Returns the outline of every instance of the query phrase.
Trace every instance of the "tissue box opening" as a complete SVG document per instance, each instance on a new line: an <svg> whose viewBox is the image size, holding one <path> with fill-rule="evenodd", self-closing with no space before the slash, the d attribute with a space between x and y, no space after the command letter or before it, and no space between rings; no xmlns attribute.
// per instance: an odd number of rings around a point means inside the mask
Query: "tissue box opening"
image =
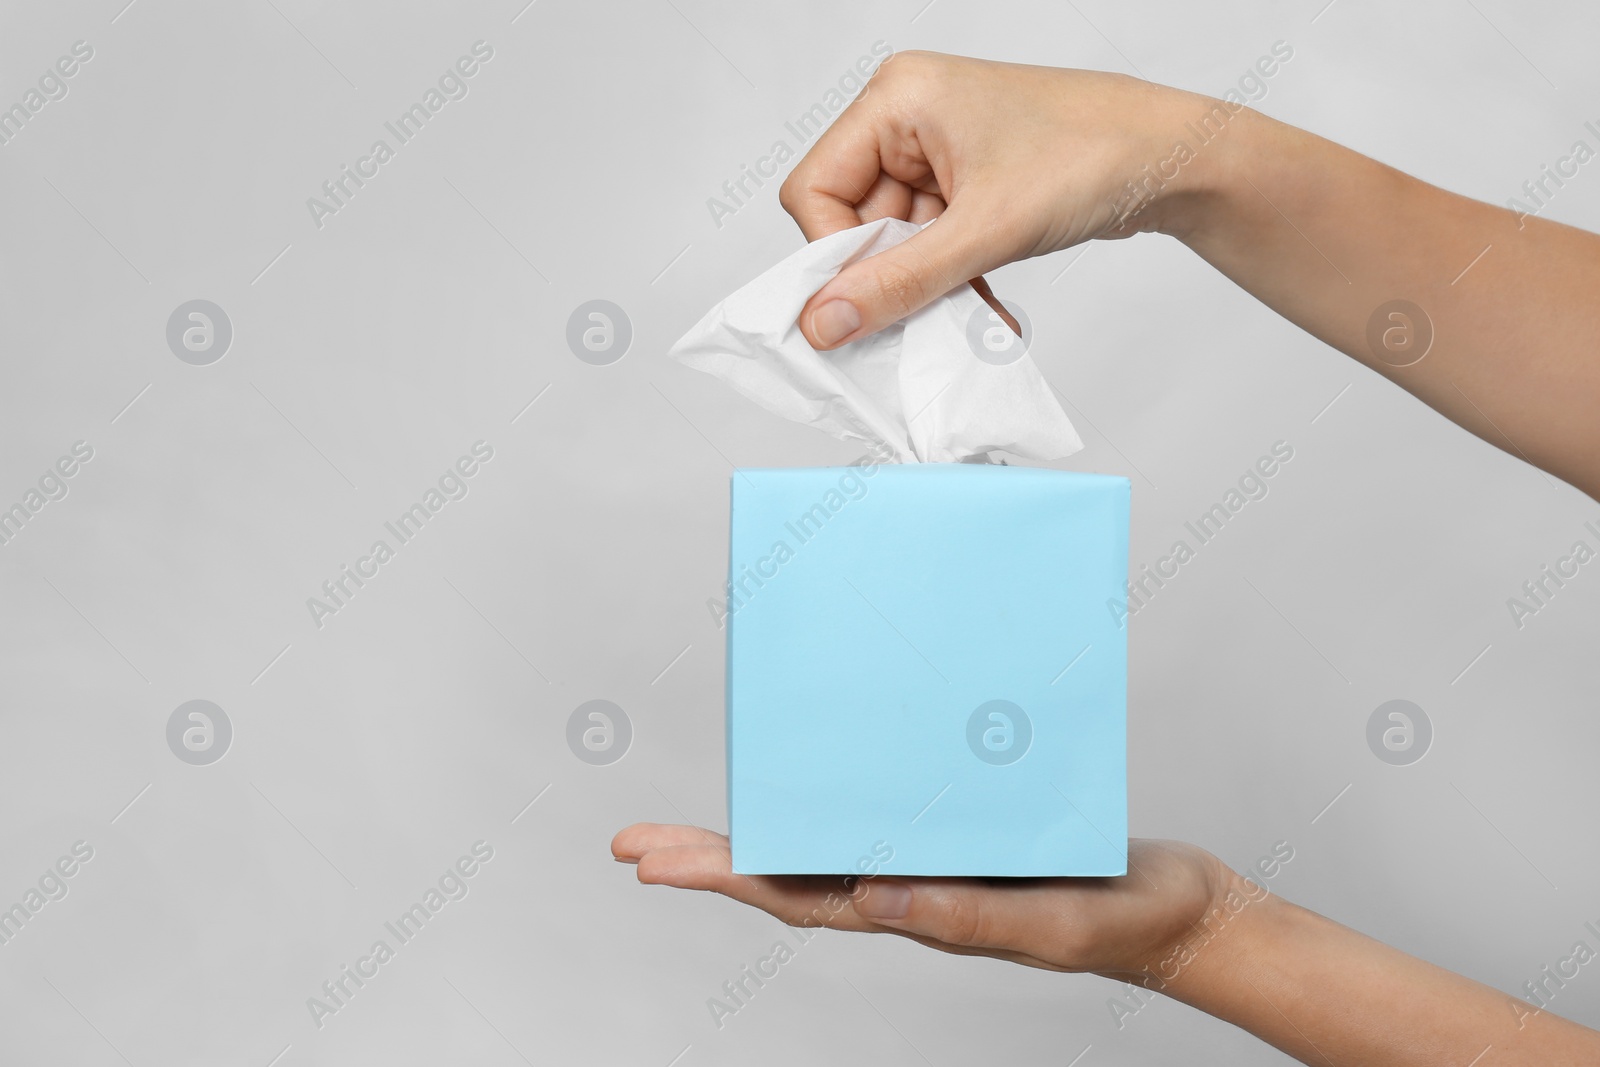
<svg viewBox="0 0 1600 1067"><path fill-rule="evenodd" d="M1130 486L1126 478L1003 466L923 464L736 471L732 479L727 688L728 798L734 870L746 874L877 874L972 876L1120 875L1126 872L1126 631L1113 607L1125 597Z"/></svg>

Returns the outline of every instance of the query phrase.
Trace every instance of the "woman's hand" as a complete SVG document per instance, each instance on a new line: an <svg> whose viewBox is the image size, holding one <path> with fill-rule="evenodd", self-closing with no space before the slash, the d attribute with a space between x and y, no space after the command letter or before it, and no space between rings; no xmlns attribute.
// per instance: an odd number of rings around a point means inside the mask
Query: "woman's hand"
<svg viewBox="0 0 1600 1067"><path fill-rule="evenodd" d="M1203 186L1200 168L1185 167L1145 201L1131 184L1147 168L1168 159L1184 126L1225 107L1219 101L1116 74L999 63L923 52L895 54L877 71L863 93L819 139L783 184L779 198L810 241L887 215L919 223L938 218L940 222L891 250L849 266L814 296L800 316L801 329L816 349L830 349L890 325L971 278L986 292L979 275L1014 260L1042 255L1097 237L1118 237L1177 224L1175 208Z"/></svg>
<svg viewBox="0 0 1600 1067"><path fill-rule="evenodd" d="M1600 236L1456 196L1240 105L1109 73L1007 64L910 51L892 56L789 174L779 196L809 241L885 216L935 223L896 247L849 265L809 299L798 324L812 346L824 351L882 329L968 280L1001 311L980 275L1012 261L1053 252L1085 241L1151 231L1173 235L1276 312L1409 390L1458 424L1600 498L1600 362L1592 355L1600 346Z"/></svg>
<svg viewBox="0 0 1600 1067"><path fill-rule="evenodd" d="M1128 875L1116 877L1036 879L1006 879L801 876L746 876L732 873L728 838L698 827L641 823L619 832L611 844L616 859L636 864L639 882L717 892L765 911L793 926L819 926L863 932L896 933L949 953L990 956L1040 968L1136 980L1141 976L1173 977L1185 943L1206 935L1202 923L1220 908L1231 915L1244 899L1261 900L1266 890L1245 882L1207 851L1175 841L1130 840Z"/></svg>
<svg viewBox="0 0 1600 1067"><path fill-rule="evenodd" d="M617 860L634 863L643 883L717 892L768 912L790 925L897 934L949 953L988 956L1049 970L1093 973L1151 988L1247 1030L1306 1063L1400 1067L1470 1063L1564 1067L1600 1062L1600 1035L1510 996L1413 958L1270 894L1195 846L1170 841L1130 840L1128 876L1107 878L993 879L737 875L731 872L728 838L697 827L640 823L617 833L611 848Z"/></svg>

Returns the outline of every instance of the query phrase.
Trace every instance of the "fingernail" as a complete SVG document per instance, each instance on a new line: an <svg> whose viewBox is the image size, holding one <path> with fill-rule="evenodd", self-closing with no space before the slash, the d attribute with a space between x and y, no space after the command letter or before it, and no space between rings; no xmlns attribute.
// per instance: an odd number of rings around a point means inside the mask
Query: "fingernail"
<svg viewBox="0 0 1600 1067"><path fill-rule="evenodd" d="M902 919L908 914L912 893L910 888L899 883L873 883L867 894L854 905L857 912L865 917L879 919Z"/></svg>
<svg viewBox="0 0 1600 1067"><path fill-rule="evenodd" d="M825 345L833 345L861 327L860 314L854 306L846 300L836 299L824 303L813 313L812 322L813 332L819 342Z"/></svg>

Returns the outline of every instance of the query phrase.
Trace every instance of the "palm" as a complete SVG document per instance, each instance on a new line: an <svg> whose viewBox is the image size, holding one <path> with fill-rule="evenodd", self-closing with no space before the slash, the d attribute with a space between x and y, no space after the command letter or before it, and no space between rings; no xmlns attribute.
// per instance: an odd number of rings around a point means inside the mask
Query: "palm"
<svg viewBox="0 0 1600 1067"><path fill-rule="evenodd" d="M890 922L867 918L851 902L871 896L874 880L827 876L748 876L732 872L729 839L700 827L643 823L622 830L611 844L616 859L637 864L640 882L716 892L768 912L789 925L899 934L946 952L995 957L1050 970L1123 974L1140 971L1192 932L1222 893L1227 869L1208 853L1184 843L1143 840L1130 841L1130 875L1106 878L1001 879L935 878L899 879L933 904L934 915Z"/></svg>

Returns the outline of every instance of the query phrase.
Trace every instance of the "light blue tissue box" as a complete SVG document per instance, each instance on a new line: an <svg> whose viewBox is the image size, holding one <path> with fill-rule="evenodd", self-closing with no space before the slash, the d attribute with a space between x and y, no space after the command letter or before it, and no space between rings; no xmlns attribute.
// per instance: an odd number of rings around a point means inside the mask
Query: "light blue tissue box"
<svg viewBox="0 0 1600 1067"><path fill-rule="evenodd" d="M732 480L727 682L728 803L734 871L747 874L888 874L964 876L1120 875L1126 872L1126 630L1114 608L1126 598L1130 482L1121 477L980 464L863 465L858 467L736 470Z"/></svg>

